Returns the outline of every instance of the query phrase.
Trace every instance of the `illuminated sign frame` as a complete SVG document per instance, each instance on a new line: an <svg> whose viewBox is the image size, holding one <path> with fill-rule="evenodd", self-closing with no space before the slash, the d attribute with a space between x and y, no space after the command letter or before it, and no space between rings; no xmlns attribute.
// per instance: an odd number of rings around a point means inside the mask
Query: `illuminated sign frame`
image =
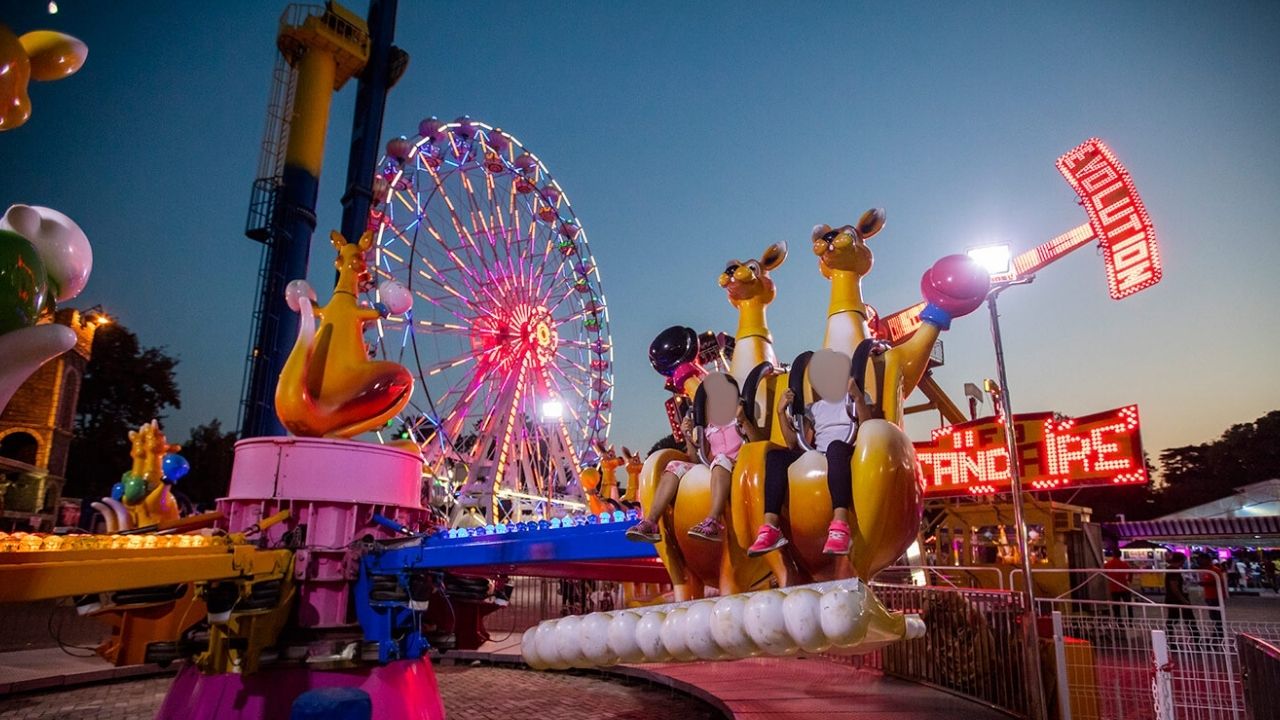
<svg viewBox="0 0 1280 720"><path fill-rule="evenodd" d="M1070 418L1052 413L1015 414L1016 437L1022 480L1027 490L1050 490L1080 487L1145 484L1149 479L1141 444L1138 409L1136 404L1077 418ZM936 429L930 441L915 443L925 497L988 495L1008 491L1011 481L1002 419L991 417Z"/></svg>
<svg viewBox="0 0 1280 720"><path fill-rule="evenodd" d="M1109 291L1113 299L1120 300L1158 283L1162 277L1162 265L1153 225L1128 171L1117 159L1112 151L1099 138L1092 138L1058 159L1057 167L1081 198L1094 233L1103 245Z"/></svg>

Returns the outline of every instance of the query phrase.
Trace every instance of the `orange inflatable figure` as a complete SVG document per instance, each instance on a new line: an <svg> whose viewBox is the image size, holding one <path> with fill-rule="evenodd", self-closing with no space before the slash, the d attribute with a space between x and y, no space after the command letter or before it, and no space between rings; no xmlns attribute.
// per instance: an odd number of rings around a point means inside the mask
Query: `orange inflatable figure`
<svg viewBox="0 0 1280 720"><path fill-rule="evenodd" d="M28 94L29 80L52 81L66 77L78 71L86 59L88 50L83 42L71 36L47 30L29 32L18 37L7 27L0 25L0 131L7 131L23 125L31 116L31 103Z"/></svg>
<svg viewBox="0 0 1280 720"><path fill-rule="evenodd" d="M322 308L313 308L314 292L304 281L296 280L288 287L289 302L301 315L298 339L282 371L275 394L276 411L282 423L291 432L299 436L347 438L383 425L408 403L414 382L408 370L396 363L369 359L363 335L364 325L381 317L377 310L361 306L357 300L360 283L369 279L365 255L372 245L372 236L366 232L357 244L348 243L340 233L333 232L330 239L338 253L336 265L339 275L330 302Z"/></svg>

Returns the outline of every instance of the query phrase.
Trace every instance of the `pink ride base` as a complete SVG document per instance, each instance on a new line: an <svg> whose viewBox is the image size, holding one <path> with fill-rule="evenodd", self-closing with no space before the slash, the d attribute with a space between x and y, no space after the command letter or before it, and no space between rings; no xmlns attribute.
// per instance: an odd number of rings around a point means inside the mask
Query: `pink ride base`
<svg viewBox="0 0 1280 720"><path fill-rule="evenodd" d="M292 702L302 693L314 689L332 687L357 687L368 693L372 700L372 717L414 720L443 720L446 716L430 661L421 659L397 661L384 666L373 666L344 670L314 670L303 667L275 667L250 675L229 674L203 675L191 665L184 666L177 676L156 716L156 720L283 720L289 717Z"/></svg>
<svg viewBox="0 0 1280 720"><path fill-rule="evenodd" d="M349 594L355 579L356 557L350 547L352 542L366 536L388 540L393 533L372 521L375 512L414 529L427 520L428 512L421 507L422 461L417 455L398 449L357 441L288 437L262 437L238 442L228 496L218 501L230 530L242 530L281 510L290 510L289 519L266 530L266 542L273 547L282 545L287 532L295 551L295 579L299 586L298 625L311 628L337 628L351 625Z"/></svg>

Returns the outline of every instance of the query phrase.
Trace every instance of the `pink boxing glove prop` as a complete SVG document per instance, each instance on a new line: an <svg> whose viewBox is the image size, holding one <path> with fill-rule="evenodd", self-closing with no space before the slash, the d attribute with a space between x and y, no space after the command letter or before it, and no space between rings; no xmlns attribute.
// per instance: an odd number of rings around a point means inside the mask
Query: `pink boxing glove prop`
<svg viewBox="0 0 1280 720"><path fill-rule="evenodd" d="M966 255L956 254L940 258L921 278L921 292L928 306L921 316L923 320L939 325L943 330L948 329L952 319L969 314L979 307L985 299L990 288L990 277L987 271Z"/></svg>

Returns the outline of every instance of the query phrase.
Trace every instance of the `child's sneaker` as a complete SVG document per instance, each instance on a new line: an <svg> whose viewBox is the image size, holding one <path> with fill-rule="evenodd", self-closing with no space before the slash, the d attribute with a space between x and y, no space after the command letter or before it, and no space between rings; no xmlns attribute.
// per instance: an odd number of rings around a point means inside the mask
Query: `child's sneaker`
<svg viewBox="0 0 1280 720"><path fill-rule="evenodd" d="M628 529L625 534L628 540L657 544L661 539L658 526L653 522L646 520L642 520Z"/></svg>
<svg viewBox="0 0 1280 720"><path fill-rule="evenodd" d="M709 517L689 530L687 534L694 537L713 542L720 542L723 537L723 524L713 518Z"/></svg>
<svg viewBox="0 0 1280 720"><path fill-rule="evenodd" d="M851 532L848 524L837 520L830 523L827 539L822 552L827 555L847 555L851 548Z"/></svg>
<svg viewBox="0 0 1280 720"><path fill-rule="evenodd" d="M760 527L756 540L748 550L747 555L753 557L765 554L788 544L788 540L784 537L779 528L766 523Z"/></svg>

